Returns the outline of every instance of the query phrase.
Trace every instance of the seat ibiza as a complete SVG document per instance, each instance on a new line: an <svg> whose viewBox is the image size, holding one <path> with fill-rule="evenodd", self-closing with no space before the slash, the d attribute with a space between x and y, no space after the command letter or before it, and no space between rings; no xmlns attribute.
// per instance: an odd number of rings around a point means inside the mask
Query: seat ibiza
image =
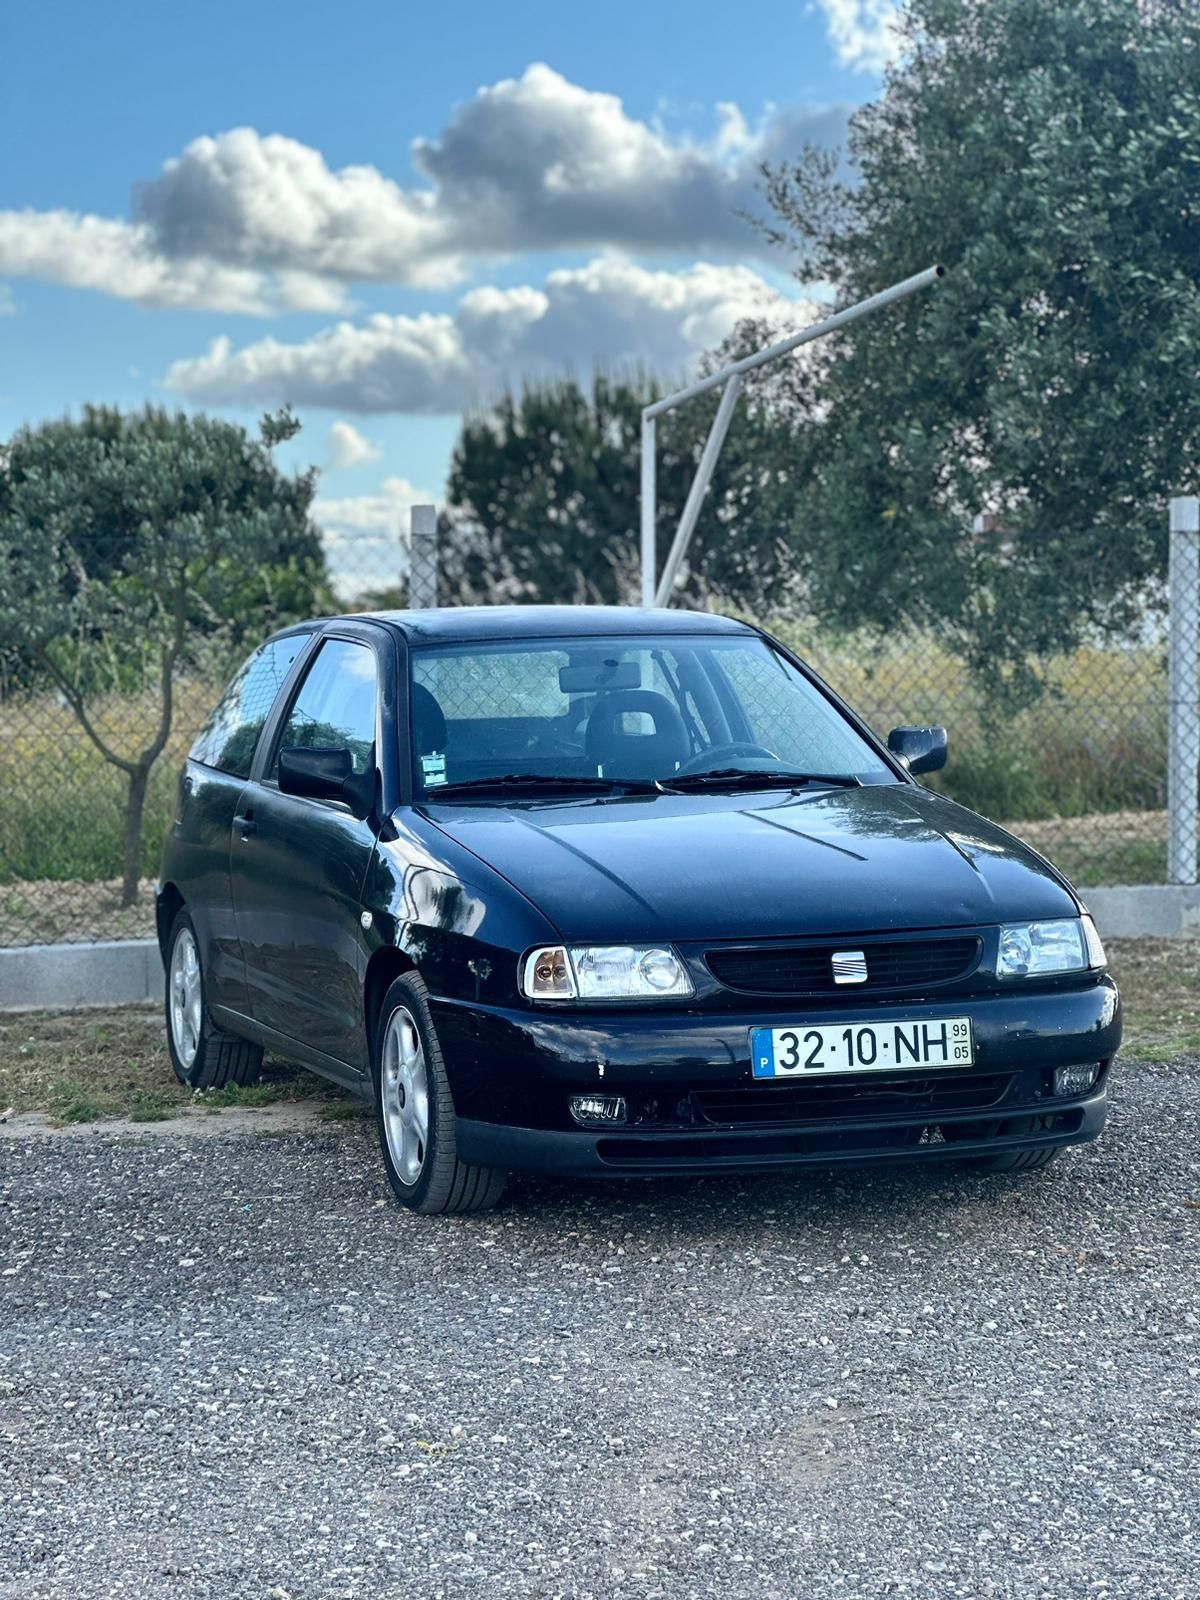
<svg viewBox="0 0 1200 1600"><path fill-rule="evenodd" d="M884 744L790 651L745 622L678 611L527 607L384 613L318 621L276 633L241 668L189 753L156 891L170 1052L179 1079L198 1088L253 1079L266 1049L323 1074L373 1102L388 1176L400 1202L421 1213L468 1211L494 1204L512 1170L620 1177L953 1157L990 1172L1044 1167L1063 1146L1094 1139L1105 1120L1107 1075L1121 1035L1120 1005L1095 926L1054 867L1008 833L915 781L947 757L943 728L896 728Z"/></svg>

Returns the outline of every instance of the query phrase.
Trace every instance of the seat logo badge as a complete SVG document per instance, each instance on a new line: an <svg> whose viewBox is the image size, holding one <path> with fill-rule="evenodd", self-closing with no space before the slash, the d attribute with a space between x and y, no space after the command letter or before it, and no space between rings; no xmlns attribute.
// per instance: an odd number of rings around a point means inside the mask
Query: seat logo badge
<svg viewBox="0 0 1200 1600"><path fill-rule="evenodd" d="M865 954L861 951L843 951L833 953L831 959L833 978L835 985L852 985L866 983L868 976Z"/></svg>

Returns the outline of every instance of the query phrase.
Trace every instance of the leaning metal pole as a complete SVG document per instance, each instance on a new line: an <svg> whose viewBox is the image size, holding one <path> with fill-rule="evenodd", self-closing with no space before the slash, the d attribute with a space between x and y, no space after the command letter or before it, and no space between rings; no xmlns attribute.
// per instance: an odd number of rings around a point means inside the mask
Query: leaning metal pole
<svg viewBox="0 0 1200 1600"><path fill-rule="evenodd" d="M645 406L642 413L641 508L641 605L666 605L685 555L736 403L742 375L818 339L870 313L925 288L942 276L944 269L935 265L817 323L704 377L688 387ZM655 460L657 417L716 387L725 389L660 580L656 583L657 542L656 533L657 514Z"/></svg>

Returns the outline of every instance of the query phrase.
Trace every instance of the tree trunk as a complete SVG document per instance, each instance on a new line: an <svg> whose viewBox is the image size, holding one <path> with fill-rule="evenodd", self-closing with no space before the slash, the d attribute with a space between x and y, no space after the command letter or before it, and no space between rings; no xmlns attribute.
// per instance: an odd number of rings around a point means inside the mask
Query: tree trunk
<svg viewBox="0 0 1200 1600"><path fill-rule="evenodd" d="M124 824L123 859L123 879L120 905L125 908L133 905L137 899L141 874L143 821L149 774L149 766L139 765L129 774L127 800Z"/></svg>

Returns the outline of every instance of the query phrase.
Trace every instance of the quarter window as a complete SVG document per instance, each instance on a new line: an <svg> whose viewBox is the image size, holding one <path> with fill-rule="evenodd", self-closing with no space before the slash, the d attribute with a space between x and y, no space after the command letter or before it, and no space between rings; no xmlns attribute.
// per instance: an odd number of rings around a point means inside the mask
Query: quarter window
<svg viewBox="0 0 1200 1600"><path fill-rule="evenodd" d="M214 709L190 751L192 760L241 778L248 778L260 735L294 660L308 641L308 634L294 633L268 641L245 662Z"/></svg>
<svg viewBox="0 0 1200 1600"><path fill-rule="evenodd" d="M295 698L278 740L271 776L277 775L279 749L286 747L344 747L350 750L355 773L361 774L375 765L377 674L375 653L368 645L341 639L324 640Z"/></svg>

